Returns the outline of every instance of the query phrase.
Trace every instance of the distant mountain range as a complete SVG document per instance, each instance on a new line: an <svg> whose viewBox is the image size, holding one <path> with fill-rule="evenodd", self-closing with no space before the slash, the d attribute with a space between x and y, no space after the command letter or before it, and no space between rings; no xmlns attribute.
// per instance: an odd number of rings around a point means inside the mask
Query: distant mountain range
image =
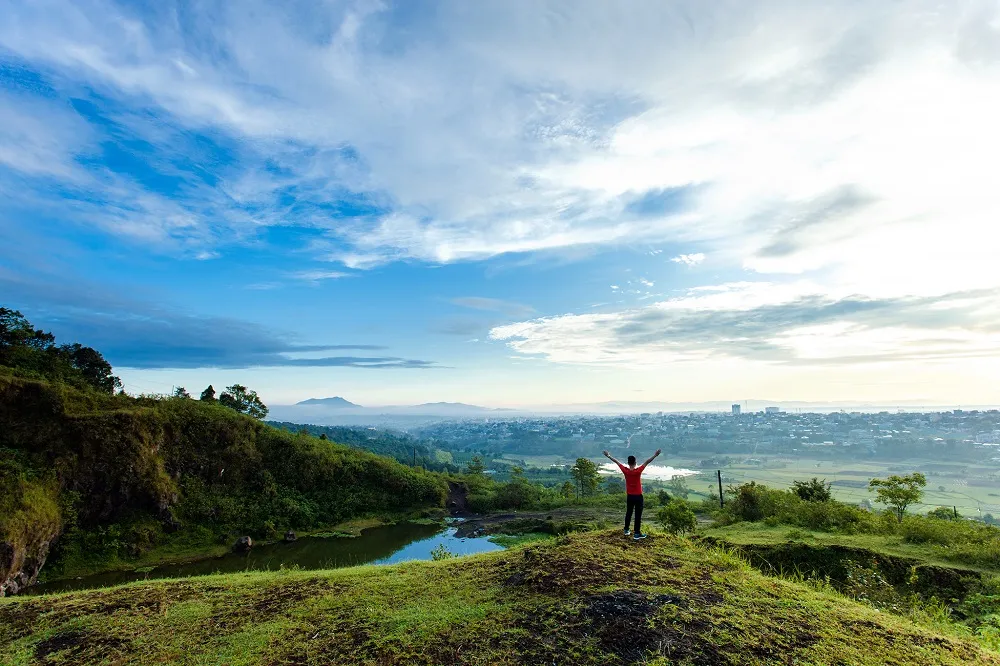
<svg viewBox="0 0 1000 666"><path fill-rule="evenodd" d="M497 409L455 402L438 402L413 405L394 405L374 407L365 407L339 396L323 398L311 398L292 405L275 405L270 407L270 418L274 420L321 425L382 425L389 424L404 426L447 419L509 416L520 412L507 409Z"/></svg>
<svg viewBox="0 0 1000 666"><path fill-rule="evenodd" d="M361 408L361 406L338 396L334 397L324 398L312 398L296 403L296 405L321 405L332 408Z"/></svg>

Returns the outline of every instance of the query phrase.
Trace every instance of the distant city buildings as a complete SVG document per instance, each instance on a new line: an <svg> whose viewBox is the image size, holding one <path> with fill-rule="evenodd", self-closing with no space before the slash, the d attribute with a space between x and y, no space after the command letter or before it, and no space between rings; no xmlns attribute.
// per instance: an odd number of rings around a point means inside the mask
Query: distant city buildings
<svg viewBox="0 0 1000 666"><path fill-rule="evenodd" d="M731 408L732 414L736 416L740 415L741 413L741 405L739 404L733 404Z"/></svg>
<svg viewBox="0 0 1000 666"><path fill-rule="evenodd" d="M765 408L765 413L770 415L771 414L777 414L781 413L781 409L778 407L774 406L770 406Z"/></svg>

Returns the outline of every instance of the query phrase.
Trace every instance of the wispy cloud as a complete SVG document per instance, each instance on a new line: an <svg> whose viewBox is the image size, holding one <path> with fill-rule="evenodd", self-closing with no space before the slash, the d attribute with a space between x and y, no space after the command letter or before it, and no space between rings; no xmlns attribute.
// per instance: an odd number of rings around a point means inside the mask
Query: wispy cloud
<svg viewBox="0 0 1000 666"><path fill-rule="evenodd" d="M0 271L0 290L4 295L5 304L21 308L35 324L51 330L62 339L79 341L101 350L115 367L151 369L184 368L316 367L391 368L437 368L435 362L385 355L328 355L335 351L382 351L385 346L368 344L304 344L296 342L292 336L253 323L230 318L187 314L159 305L128 299L94 290L86 285L72 285L28 280Z"/></svg>
<svg viewBox="0 0 1000 666"><path fill-rule="evenodd" d="M702 263L705 259L705 254L701 253L694 253L690 254L682 254L671 258L670 260L675 263L680 263L689 266L693 266Z"/></svg>
<svg viewBox="0 0 1000 666"><path fill-rule="evenodd" d="M833 297L817 291L814 284L777 285L766 283L745 283L712 290L696 289L686 295L643 307L614 312L562 315L495 327L490 333L491 339L505 341L515 351L565 363L635 366L726 358L739 358L787 364L866 363L996 356L1000 351L1000 293L993 291L960 292L937 297L876 299L848 294Z"/></svg>
<svg viewBox="0 0 1000 666"><path fill-rule="evenodd" d="M342 271L324 270L309 270L292 273L292 277L296 279L316 284L322 281L327 280L353 277L355 274Z"/></svg>
<svg viewBox="0 0 1000 666"><path fill-rule="evenodd" d="M254 237L262 228L300 224L323 231L322 255L357 269L407 259L444 263L508 254L635 243L697 242L737 266L771 274L823 269L845 283L888 274L897 293L931 290L925 265L933 255L946 262L950 289L1000 284L989 250L997 241L992 221L1000 203L989 166L1000 148L994 126L1000 107L994 79L999 53L988 47L999 10L991 3L848 4L832 14L827 2L746 2L718 11L702 2L638 3L627 12L602 2L541 2L515 8L506 3L438 3L433 12L410 12L407 3L342 2L313 7L272 3L121 6L102 0L9 6L0 33L0 44L13 64L3 81L22 92L5 98L0 133L0 188L48 204L68 218L176 251L207 251ZM115 171L85 158L107 148L109 138L149 166L149 179L134 170ZM197 135L216 135L226 156L184 161ZM82 99L95 113L68 107L70 99ZM890 237L898 244L895 252L880 251ZM71 194L56 206L51 193ZM986 233L990 242L965 242Z"/></svg>
<svg viewBox="0 0 1000 666"><path fill-rule="evenodd" d="M516 317L527 316L531 314L535 311L532 307L519 303L492 298L484 297L462 297L451 299L452 303L463 307L478 310L494 312L498 312Z"/></svg>

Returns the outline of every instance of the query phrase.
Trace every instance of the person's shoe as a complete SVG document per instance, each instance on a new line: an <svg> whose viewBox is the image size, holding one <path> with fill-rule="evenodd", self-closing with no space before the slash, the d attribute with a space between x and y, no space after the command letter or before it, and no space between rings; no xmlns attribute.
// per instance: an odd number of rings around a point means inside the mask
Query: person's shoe
<svg viewBox="0 0 1000 666"><path fill-rule="evenodd" d="M627 528L625 528L624 531L624 536L626 536L626 537L631 535L631 531Z"/></svg>
<svg viewBox="0 0 1000 666"><path fill-rule="evenodd" d="M641 533L637 533L633 536L633 540L639 540L646 539L648 535L646 534Z"/></svg>

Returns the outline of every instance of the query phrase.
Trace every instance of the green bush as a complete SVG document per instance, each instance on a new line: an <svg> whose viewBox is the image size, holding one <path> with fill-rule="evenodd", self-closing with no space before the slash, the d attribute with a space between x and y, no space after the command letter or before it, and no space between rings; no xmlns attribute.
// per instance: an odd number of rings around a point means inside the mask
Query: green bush
<svg viewBox="0 0 1000 666"><path fill-rule="evenodd" d="M666 530L672 534L684 533L694 531L697 525L697 520L690 506L686 501L678 499L670 502L659 509L656 515L658 521L663 527Z"/></svg>

